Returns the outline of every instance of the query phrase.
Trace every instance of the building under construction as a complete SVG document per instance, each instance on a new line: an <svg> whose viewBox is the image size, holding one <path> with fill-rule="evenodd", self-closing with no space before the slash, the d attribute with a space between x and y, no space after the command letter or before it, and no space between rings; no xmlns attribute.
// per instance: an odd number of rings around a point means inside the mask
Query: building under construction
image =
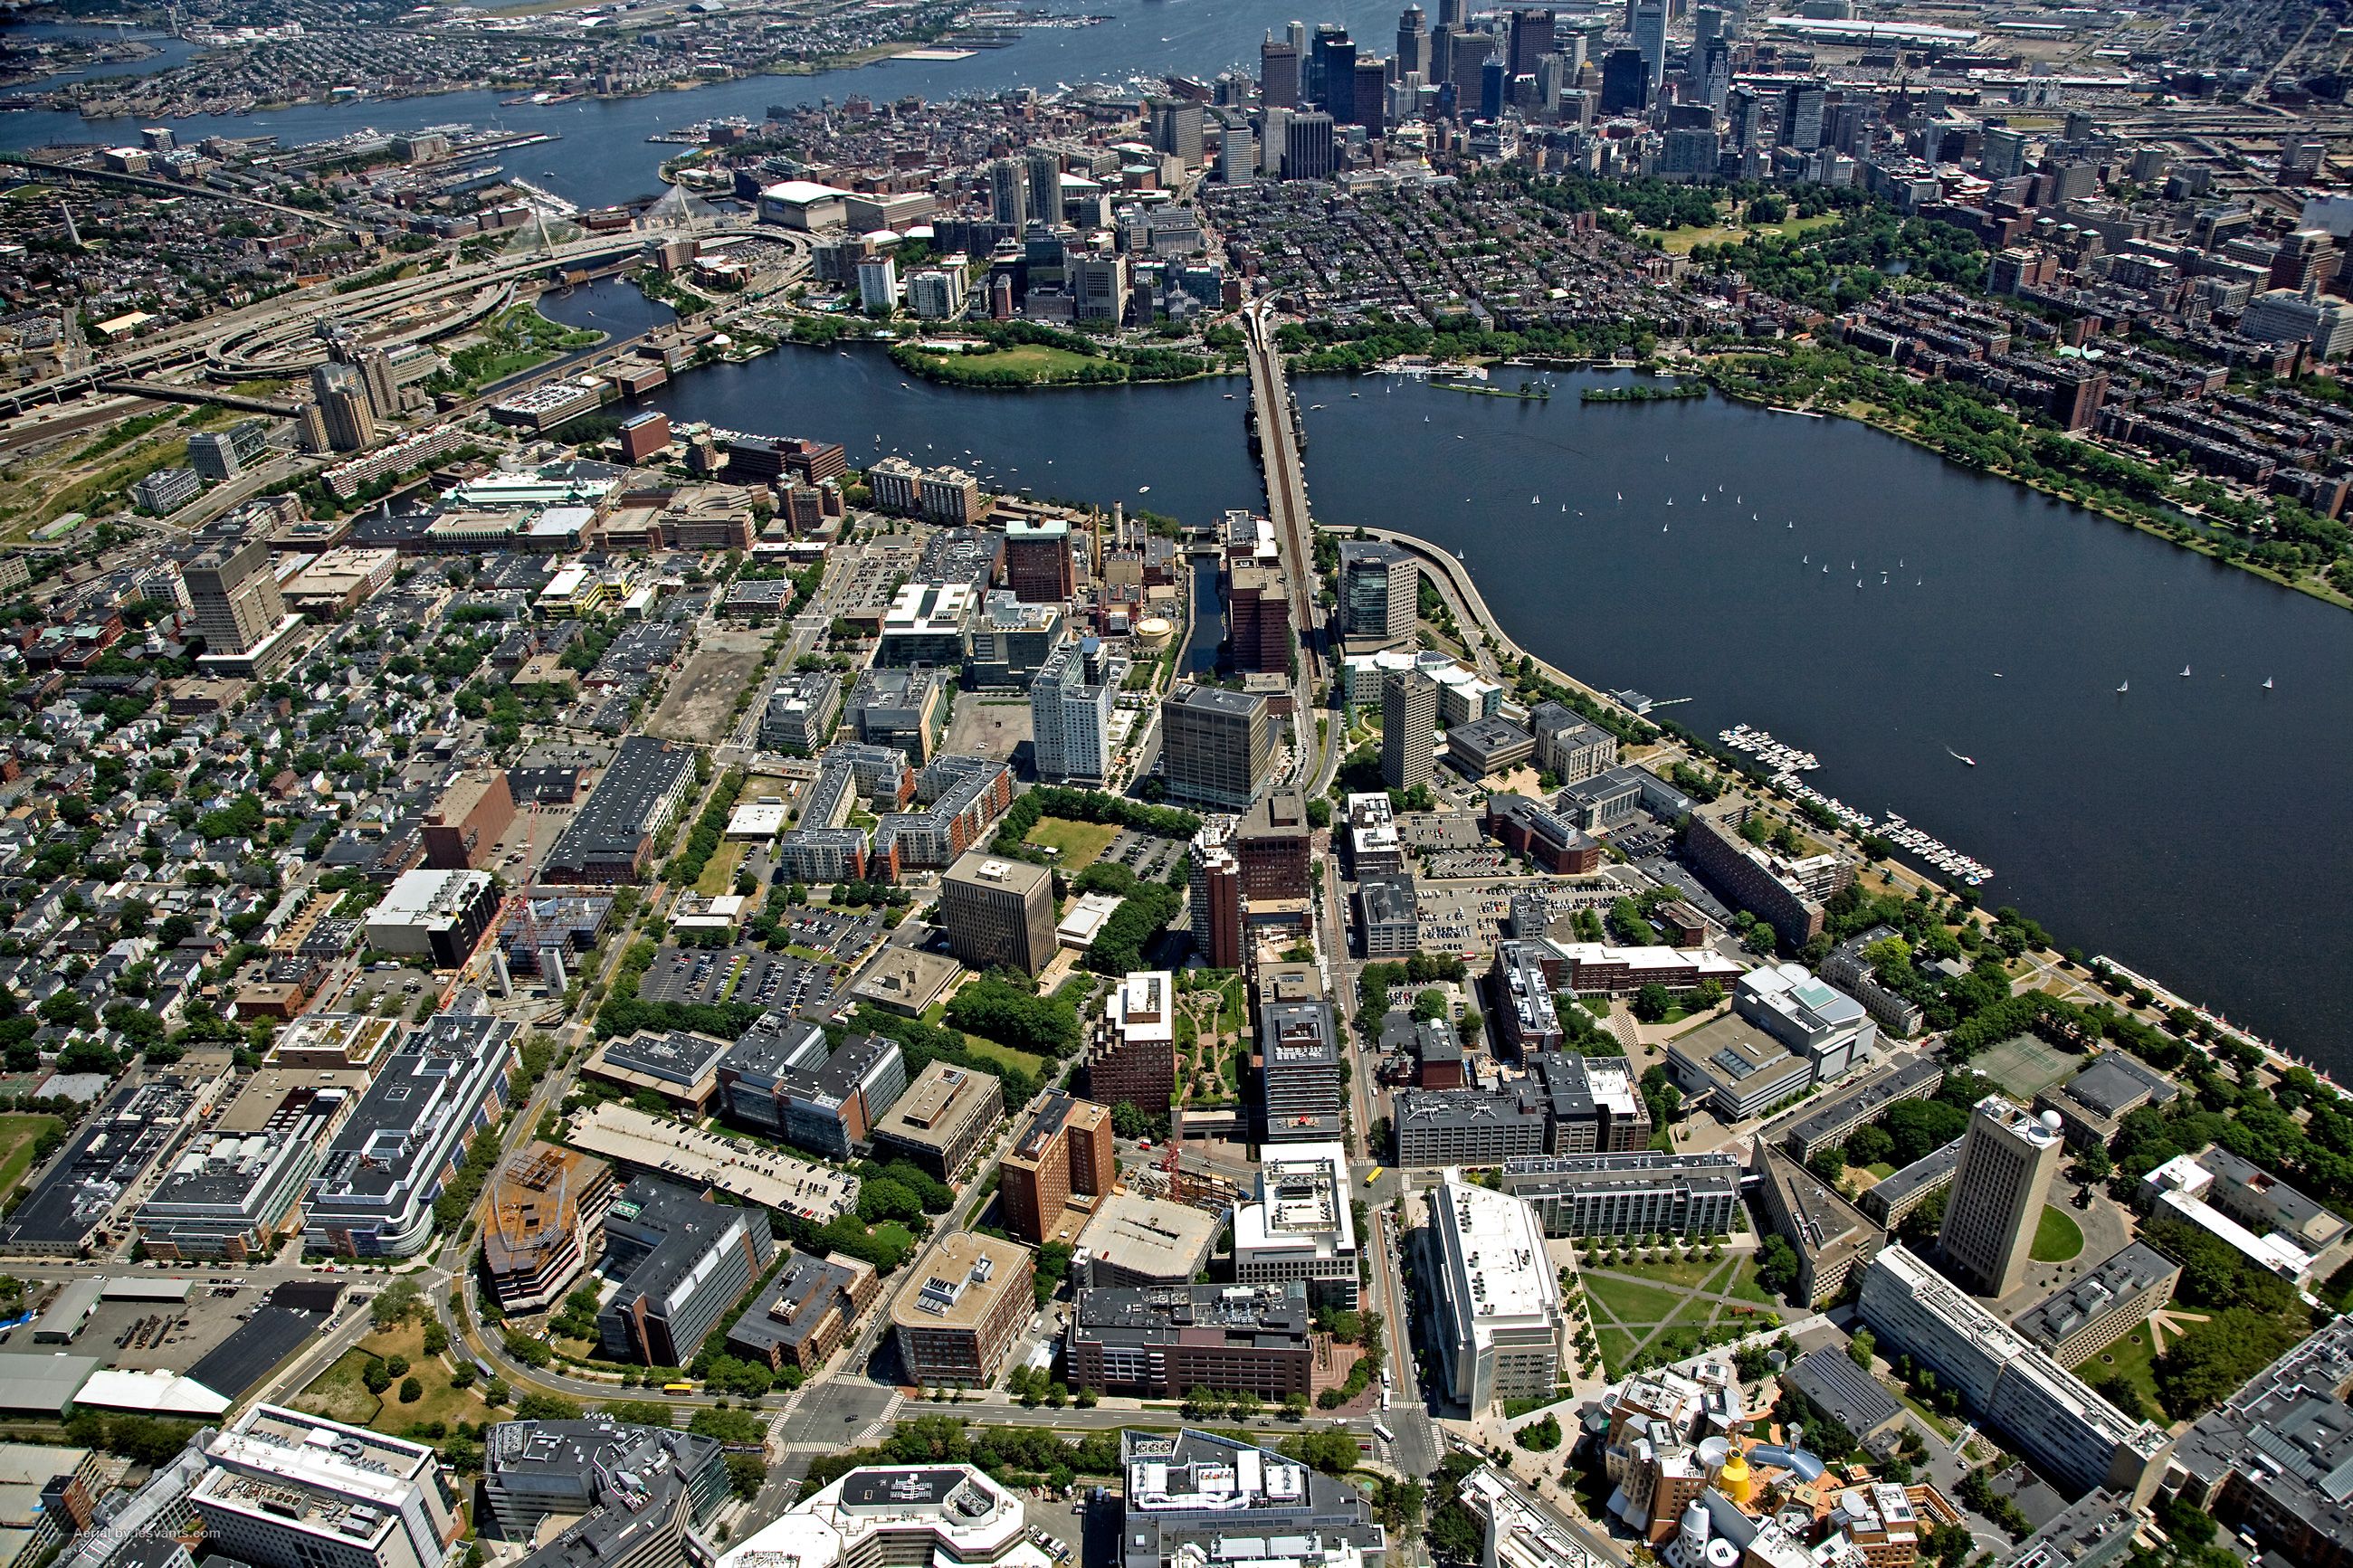
<svg viewBox="0 0 2353 1568"><path fill-rule="evenodd" d="M585 1269L602 1216L613 1202L617 1187L611 1166L591 1155L534 1141L512 1154L494 1179L483 1240L486 1272L501 1310L509 1314L543 1310L555 1304Z"/></svg>

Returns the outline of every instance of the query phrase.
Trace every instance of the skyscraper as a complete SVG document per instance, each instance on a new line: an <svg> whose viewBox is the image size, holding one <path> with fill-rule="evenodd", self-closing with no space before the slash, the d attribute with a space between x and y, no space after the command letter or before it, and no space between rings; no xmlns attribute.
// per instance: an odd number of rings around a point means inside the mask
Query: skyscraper
<svg viewBox="0 0 2353 1568"><path fill-rule="evenodd" d="M1725 110L1732 75L1731 47L1728 40L1715 38L1701 46L1698 50L1701 83L1706 102L1712 110L1720 115Z"/></svg>
<svg viewBox="0 0 2353 1568"><path fill-rule="evenodd" d="M1666 48L1667 0L1634 0L1631 31L1635 47L1641 55L1644 69L1646 100L1655 96L1663 79Z"/></svg>
<svg viewBox="0 0 2353 1568"><path fill-rule="evenodd" d="M1943 1270L1975 1295L2000 1299L2018 1287L2044 1207L2047 1192L2063 1148L2056 1111L2039 1119L2000 1095L1988 1095L1976 1105L1963 1143L1939 1235Z"/></svg>
<svg viewBox="0 0 2353 1568"><path fill-rule="evenodd" d="M1428 80L1430 37L1422 6L1408 5L1401 14L1397 36L1396 68L1399 80L1419 71Z"/></svg>
<svg viewBox="0 0 2353 1568"><path fill-rule="evenodd" d="M1373 135L1380 135L1386 128L1387 119L1385 109L1388 70L1387 63L1377 58L1360 58L1356 61L1353 122L1363 126Z"/></svg>
<svg viewBox="0 0 2353 1568"><path fill-rule="evenodd" d="M1060 155L1051 150L1032 148L1026 157L1029 209L1028 216L1031 222L1058 225L1062 221L1061 191L1061 161Z"/></svg>
<svg viewBox="0 0 2353 1568"><path fill-rule="evenodd" d="M1465 8L1464 0L1439 0L1439 25L1460 28L1465 18Z"/></svg>
<svg viewBox="0 0 2353 1568"><path fill-rule="evenodd" d="M991 216L994 222L1019 226L1029 215L1025 170L1020 163L1009 157L997 160L990 168Z"/></svg>
<svg viewBox="0 0 2353 1568"><path fill-rule="evenodd" d="M1438 710L1438 684L1417 668L1390 673L1384 687L1381 776L1386 786L1403 790L1428 784L1432 776L1435 731Z"/></svg>
<svg viewBox="0 0 2353 1568"><path fill-rule="evenodd" d="M1296 108L1299 102L1301 82L1299 53L1290 42L1275 40L1271 35L1261 43L1260 85L1262 104L1268 108Z"/></svg>
<svg viewBox="0 0 2353 1568"><path fill-rule="evenodd" d="M1188 166L1198 168L1204 163L1204 111L1201 104L1185 100L1155 98L1147 100L1154 150L1181 157Z"/></svg>
<svg viewBox="0 0 2353 1568"><path fill-rule="evenodd" d="M1162 765L1169 798L1182 804L1232 813L1249 810L1267 784L1271 765L1272 747L1267 701L1263 696L1195 684L1178 685L1161 703Z"/></svg>
<svg viewBox="0 0 2353 1568"><path fill-rule="evenodd" d="M1764 100L1753 89L1738 86L1728 90L1725 106L1726 145L1735 152L1746 153L1760 145L1764 115Z"/></svg>
<svg viewBox="0 0 2353 1568"><path fill-rule="evenodd" d="M1481 84L1481 68L1495 49L1495 39L1487 33L1457 31L1453 36L1448 79L1455 87L1457 113L1467 113L1469 107L1476 103Z"/></svg>
<svg viewBox="0 0 2353 1568"><path fill-rule="evenodd" d="M1318 100L1337 124L1356 123L1356 75L1357 50L1355 42L1339 27L1319 28L1315 47L1321 57L1318 71Z"/></svg>
<svg viewBox="0 0 2353 1568"><path fill-rule="evenodd" d="M208 653L237 655L249 652L265 639L287 615L264 540L251 536L240 544L214 546L183 568L183 579L197 629L204 636Z"/></svg>
<svg viewBox="0 0 2353 1568"><path fill-rule="evenodd" d="M1638 48L1620 48L1611 51L1602 61L1601 111L1605 116L1641 111L1648 106L1651 99L1645 61Z"/></svg>
<svg viewBox="0 0 2353 1568"><path fill-rule="evenodd" d="M1823 86L1817 81L1789 85L1784 92L1778 144L1802 152L1812 152L1820 149L1825 93Z"/></svg>
<svg viewBox="0 0 2353 1568"><path fill-rule="evenodd" d="M1505 60L1491 56L1480 67L1479 118L1490 121L1500 120L1507 101L1510 79Z"/></svg>
<svg viewBox="0 0 2353 1568"><path fill-rule="evenodd" d="M1508 37L1508 71L1513 77L1535 74L1537 59L1554 49L1555 15L1551 10L1522 9L1511 12Z"/></svg>

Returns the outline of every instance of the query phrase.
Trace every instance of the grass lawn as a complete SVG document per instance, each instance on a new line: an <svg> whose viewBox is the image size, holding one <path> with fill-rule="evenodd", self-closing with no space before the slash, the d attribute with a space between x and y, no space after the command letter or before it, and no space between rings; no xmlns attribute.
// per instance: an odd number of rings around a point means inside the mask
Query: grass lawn
<svg viewBox="0 0 2353 1568"><path fill-rule="evenodd" d="M427 1356L422 1351L423 1323L414 1319L389 1333L371 1333L336 1361L293 1400L294 1407L395 1435L406 1433L411 1426L438 1421L451 1426L458 1421L480 1422L493 1417L491 1409L472 1390L450 1387L450 1369L440 1356ZM369 1393L363 1379L370 1363L397 1355L406 1357L411 1364L406 1376L414 1376L424 1385L421 1396L412 1404L399 1401L399 1377L379 1396Z"/></svg>
<svg viewBox="0 0 2353 1568"><path fill-rule="evenodd" d="M1027 842L1059 850L1058 868L1070 874L1076 874L1105 852L1121 831L1116 826L1079 822L1050 816L1041 817L1027 836Z"/></svg>
<svg viewBox="0 0 2353 1568"><path fill-rule="evenodd" d="M2078 1256L2083 1249L2084 1240L2081 1229L2073 1218L2055 1206L2046 1205L2039 1219L2030 1255L2034 1261L2049 1263L2067 1261Z"/></svg>
<svg viewBox="0 0 2353 1568"><path fill-rule="evenodd" d="M1701 1258L1688 1261L1672 1261L1655 1264L1641 1262L1600 1266L1613 1272L1628 1275L1665 1286L1696 1289L1723 1268L1722 1260L1712 1263Z"/></svg>
<svg viewBox="0 0 2353 1568"><path fill-rule="evenodd" d="M1888 1162L1875 1162L1864 1168L1874 1177L1883 1181L1894 1173L1895 1167Z"/></svg>
<svg viewBox="0 0 2353 1568"><path fill-rule="evenodd" d="M1757 1282L1753 1258L1744 1258L1737 1262L1734 1274L1728 1281L1720 1279L1712 1286L1718 1293L1770 1307L1777 1307L1781 1304Z"/></svg>
<svg viewBox="0 0 2353 1568"><path fill-rule="evenodd" d="M1914 1397L1902 1385L1882 1379L1882 1385L1949 1443L1958 1433L1959 1428L1949 1419L1929 1409Z"/></svg>
<svg viewBox="0 0 2353 1568"><path fill-rule="evenodd" d="M1046 1059L1040 1056L990 1041L976 1036L966 1036L967 1048L972 1054L1008 1066L1019 1068L1034 1075L1042 1075L1047 1066Z"/></svg>
<svg viewBox="0 0 2353 1568"><path fill-rule="evenodd" d="M1635 1343L1635 1337L1621 1330L1606 1326L1598 1328L1597 1338L1605 1373L1613 1378L1620 1374L1632 1361Z"/></svg>
<svg viewBox="0 0 2353 1568"><path fill-rule="evenodd" d="M980 355L952 354L925 357L926 365L945 381L963 380L958 372L998 374L1012 372L1043 384L1072 379L1087 370L1102 367L1105 361L1045 344L1022 344Z"/></svg>
<svg viewBox="0 0 2353 1568"><path fill-rule="evenodd" d="M746 846L743 841L728 841L722 844L718 851L709 858L696 882L694 891L704 896L715 897L730 892L736 868L742 861Z"/></svg>
<svg viewBox="0 0 2353 1568"><path fill-rule="evenodd" d="M1619 1321L1632 1324L1657 1324L1670 1320L1685 1298L1679 1292L1589 1272L1580 1276L1590 1299Z"/></svg>
<svg viewBox="0 0 2353 1568"><path fill-rule="evenodd" d="M2110 1346L2087 1359L2073 1370L2086 1381L2117 1379L2138 1390L2149 1410L2162 1410L2153 1378L2154 1352L2149 1326L2145 1321Z"/></svg>
<svg viewBox="0 0 2353 1568"><path fill-rule="evenodd" d="M10 1192L31 1167L35 1144L47 1129L63 1125L58 1117L33 1113L0 1114L0 1195Z"/></svg>
<svg viewBox="0 0 2353 1568"><path fill-rule="evenodd" d="M1792 217L1778 224L1750 226L1728 226L1678 229L1658 236L1666 253L1684 256L1698 246L1740 242L1750 236L1774 235L1788 237L1835 223L1840 215L1832 213L1809 217Z"/></svg>
<svg viewBox="0 0 2353 1568"><path fill-rule="evenodd" d="M896 1222L884 1222L869 1228L869 1235L878 1239L886 1240L902 1248L911 1250L913 1238L905 1226Z"/></svg>

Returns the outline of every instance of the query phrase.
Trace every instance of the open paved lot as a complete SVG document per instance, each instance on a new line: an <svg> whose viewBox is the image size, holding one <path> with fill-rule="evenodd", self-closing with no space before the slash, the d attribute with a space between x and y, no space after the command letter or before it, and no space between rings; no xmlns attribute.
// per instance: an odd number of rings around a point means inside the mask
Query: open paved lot
<svg viewBox="0 0 2353 1568"><path fill-rule="evenodd" d="M948 753L981 755L1011 762L1017 750L1032 741L1031 719L1027 700L967 696L957 700L942 749Z"/></svg>
<svg viewBox="0 0 2353 1568"><path fill-rule="evenodd" d="M697 651L670 685L661 702L644 724L645 732L658 737L711 743L720 739L731 721L735 699L755 677L765 657L770 634L765 628L713 627L704 630Z"/></svg>

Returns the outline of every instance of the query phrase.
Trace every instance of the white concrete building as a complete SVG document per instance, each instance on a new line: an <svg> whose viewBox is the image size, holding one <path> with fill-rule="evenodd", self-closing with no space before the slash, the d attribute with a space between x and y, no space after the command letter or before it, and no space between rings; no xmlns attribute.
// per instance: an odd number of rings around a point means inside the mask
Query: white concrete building
<svg viewBox="0 0 2353 1568"><path fill-rule="evenodd" d="M1458 1169L1449 1169L1429 1199L1438 1266L1440 1352L1450 1394L1477 1414L1504 1400L1551 1396L1557 1387L1567 1340L1556 1279L1536 1212L1525 1199L1470 1183Z"/></svg>
<svg viewBox="0 0 2353 1568"><path fill-rule="evenodd" d="M1314 1300L1351 1310L1357 1307L1359 1293L1358 1244L1350 1206L1350 1180L1345 1146L1337 1142L1292 1144L1266 1153L1261 1163L1255 1200L1235 1205L1234 1252L1237 1282L1246 1285L1305 1281Z"/></svg>
<svg viewBox="0 0 2353 1568"><path fill-rule="evenodd" d="M1052 1568L1052 1559L1029 1538L1023 1504L1016 1495L969 1464L913 1467L872 1467L851 1471L750 1536L719 1559L719 1568L831 1568L885 1563L989 1564L1003 1568Z"/></svg>
<svg viewBox="0 0 2353 1568"><path fill-rule="evenodd" d="M460 1531L456 1503L431 1446L263 1404L210 1439L204 1449L207 1470L189 1498L215 1548L257 1568L439 1568Z"/></svg>

